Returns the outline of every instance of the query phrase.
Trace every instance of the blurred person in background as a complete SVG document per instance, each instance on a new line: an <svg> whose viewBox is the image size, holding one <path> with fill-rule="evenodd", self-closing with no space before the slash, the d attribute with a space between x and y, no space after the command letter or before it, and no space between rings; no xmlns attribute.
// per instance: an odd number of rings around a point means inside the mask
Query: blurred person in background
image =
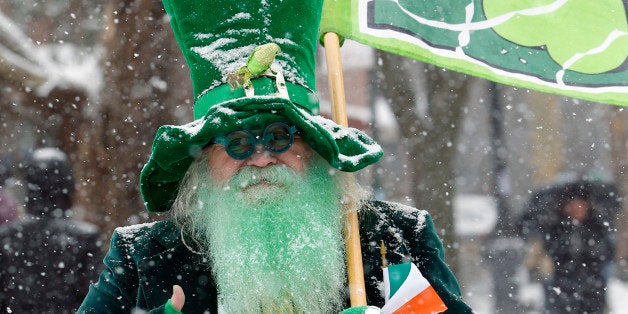
<svg viewBox="0 0 628 314"><path fill-rule="evenodd" d="M554 263L554 273L546 303L549 313L603 313L606 306L606 296L608 277L607 269L614 257L614 245L609 227L594 211L589 198L589 192L585 186L576 185L566 190L560 206L559 214L562 218L559 223L549 230L550 236L546 244L547 250Z"/></svg>
<svg viewBox="0 0 628 314"><path fill-rule="evenodd" d="M522 223L524 236L530 244L530 251L524 263L533 278L540 280L543 285L545 297L544 313L604 313L606 309L607 286L615 253L614 235L611 218L605 205L614 204L619 197L612 185L599 184L581 180L557 186L534 195L532 203L537 202L536 206L544 209L541 213L531 210L524 215Z"/></svg>
<svg viewBox="0 0 628 314"><path fill-rule="evenodd" d="M17 203L9 192L5 190L5 182L11 175L10 169L6 163L2 160L0 160L0 225L17 219L19 215L18 211L18 207Z"/></svg>
<svg viewBox="0 0 628 314"><path fill-rule="evenodd" d="M55 148L43 148L33 151L24 163L25 205L26 217L0 226L0 313L75 313L86 293L89 283L96 280L98 272L97 266L102 258L101 240L97 228L91 224L71 219L74 182L70 161L65 153Z"/></svg>

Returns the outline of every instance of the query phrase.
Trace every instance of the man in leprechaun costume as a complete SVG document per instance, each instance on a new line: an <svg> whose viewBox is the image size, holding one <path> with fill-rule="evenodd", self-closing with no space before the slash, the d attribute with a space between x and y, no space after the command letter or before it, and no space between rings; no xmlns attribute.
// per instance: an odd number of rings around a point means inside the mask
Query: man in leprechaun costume
<svg viewBox="0 0 628 314"><path fill-rule="evenodd" d="M195 97L193 122L180 126L166 125L157 130L150 159L141 172L141 192L149 212L168 212L172 215L164 221L115 229L98 283L91 286L79 313L124 313L139 309L151 312L224 313L335 313L347 307L343 230L343 203L352 200L360 204L361 238L368 303L380 307L384 301L381 289L382 276L379 247L381 241L387 245L389 263L414 262L453 314L471 311L461 299L458 284L443 260L442 246L427 212L396 204L367 200L367 193L341 172L354 172L376 162L383 154L379 145L360 130L341 126L320 116L315 87L315 55L322 0L214 1L182 0L163 0L173 29L191 72Z"/></svg>

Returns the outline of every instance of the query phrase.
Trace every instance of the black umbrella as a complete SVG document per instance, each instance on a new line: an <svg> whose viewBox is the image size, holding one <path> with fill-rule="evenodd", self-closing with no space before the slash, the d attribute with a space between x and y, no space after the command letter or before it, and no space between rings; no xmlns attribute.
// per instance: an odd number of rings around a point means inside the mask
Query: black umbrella
<svg viewBox="0 0 628 314"><path fill-rule="evenodd" d="M518 228L524 238L528 237L535 234L543 234L561 220L560 209L564 201L577 195L590 201L592 208L592 214L596 216L603 222L608 225L609 229L613 230L618 214L622 207L622 197L617 185L611 182L594 181L586 180L577 180L543 187L533 192L519 220Z"/></svg>

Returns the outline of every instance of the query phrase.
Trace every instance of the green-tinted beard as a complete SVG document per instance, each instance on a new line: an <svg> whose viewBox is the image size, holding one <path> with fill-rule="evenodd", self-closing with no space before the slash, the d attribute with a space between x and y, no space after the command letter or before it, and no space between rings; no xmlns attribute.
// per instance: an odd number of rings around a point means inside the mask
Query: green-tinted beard
<svg viewBox="0 0 628 314"><path fill-rule="evenodd" d="M211 184L199 188L198 203L202 210L193 210L192 227L207 239L204 251L211 255L212 269L220 292L222 306L227 313L268 312L276 313L287 312L336 313L342 301L345 280L340 197L333 180L324 166L313 166L305 178L286 166L274 166L265 168L249 167L240 171L225 188ZM245 187L245 182L259 180L260 176L271 184Z"/></svg>

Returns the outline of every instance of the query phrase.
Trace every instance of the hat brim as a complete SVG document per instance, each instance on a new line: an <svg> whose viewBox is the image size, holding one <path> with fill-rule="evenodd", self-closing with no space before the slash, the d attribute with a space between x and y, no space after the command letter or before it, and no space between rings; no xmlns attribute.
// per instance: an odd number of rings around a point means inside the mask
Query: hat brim
<svg viewBox="0 0 628 314"><path fill-rule="evenodd" d="M258 126L277 121L283 121L294 125L300 130L303 140L333 167L342 171L354 172L378 161L384 155L381 147L365 133L357 129L341 126L324 117L312 115L306 110L286 99L274 96L257 96L232 100L211 107L205 116L187 124L179 126L171 125L161 126L158 130L152 146L152 154L140 174L140 190L148 212L164 212L169 210L177 194L180 182L194 159L213 137L239 129Z"/></svg>

